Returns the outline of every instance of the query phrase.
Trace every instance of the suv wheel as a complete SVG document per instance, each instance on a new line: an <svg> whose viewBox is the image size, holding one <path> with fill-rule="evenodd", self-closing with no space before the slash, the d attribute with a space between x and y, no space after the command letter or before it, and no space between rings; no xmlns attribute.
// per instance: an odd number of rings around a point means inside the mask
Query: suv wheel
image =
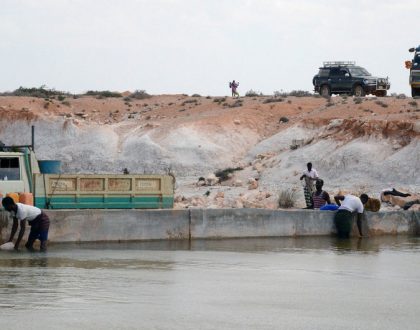
<svg viewBox="0 0 420 330"><path fill-rule="evenodd" d="M420 96L420 88L416 88L412 87L412 97Z"/></svg>
<svg viewBox="0 0 420 330"><path fill-rule="evenodd" d="M321 96L327 98L331 96L331 92L329 86L327 85L323 85L322 87L321 85L320 91L321 92L319 92Z"/></svg>
<svg viewBox="0 0 420 330"><path fill-rule="evenodd" d="M360 85L356 85L353 90L353 95L357 97L361 97L365 96L365 92L362 86Z"/></svg>
<svg viewBox="0 0 420 330"><path fill-rule="evenodd" d="M376 92L376 96L381 97L386 97L387 93L387 91L383 90L385 91L378 91Z"/></svg>

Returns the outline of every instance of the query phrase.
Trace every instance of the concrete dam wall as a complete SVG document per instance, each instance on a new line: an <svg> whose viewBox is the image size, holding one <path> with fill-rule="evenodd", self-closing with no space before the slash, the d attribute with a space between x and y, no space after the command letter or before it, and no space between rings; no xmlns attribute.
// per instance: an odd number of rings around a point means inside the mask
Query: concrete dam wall
<svg viewBox="0 0 420 330"><path fill-rule="evenodd" d="M327 211L301 210L234 209L201 209L167 210L97 210L45 210L51 221L49 236L50 242L80 242L113 241L168 240L214 239L254 237L291 237L331 235L335 234L334 217L335 212ZM363 231L371 236L386 235L415 235L420 234L420 211L392 211L390 212L366 212L364 216ZM3 243L9 238L12 220L3 212L0 221L0 237ZM357 230L354 220L353 229L353 234L357 236ZM25 240L29 232L28 227L24 238Z"/></svg>

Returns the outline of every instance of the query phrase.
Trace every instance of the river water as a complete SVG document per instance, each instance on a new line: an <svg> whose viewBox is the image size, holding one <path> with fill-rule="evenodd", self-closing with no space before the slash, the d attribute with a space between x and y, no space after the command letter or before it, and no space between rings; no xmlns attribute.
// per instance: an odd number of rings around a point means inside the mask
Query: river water
<svg viewBox="0 0 420 330"><path fill-rule="evenodd" d="M161 242L109 244L52 245L46 255L21 252L0 252L0 329L256 329L420 329L420 237L396 237L341 240L328 237L319 238L294 238L221 240L188 242Z"/></svg>

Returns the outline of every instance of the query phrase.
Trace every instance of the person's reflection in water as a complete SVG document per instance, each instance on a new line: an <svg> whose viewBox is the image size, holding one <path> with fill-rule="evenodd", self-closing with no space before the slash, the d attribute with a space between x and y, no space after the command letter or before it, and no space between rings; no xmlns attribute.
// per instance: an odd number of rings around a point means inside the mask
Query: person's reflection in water
<svg viewBox="0 0 420 330"><path fill-rule="evenodd" d="M359 252L367 254L376 253L380 251L379 247L372 242L374 241L368 240L364 240L360 238L349 239L336 237L334 241L332 241L332 249L336 251L341 254Z"/></svg>

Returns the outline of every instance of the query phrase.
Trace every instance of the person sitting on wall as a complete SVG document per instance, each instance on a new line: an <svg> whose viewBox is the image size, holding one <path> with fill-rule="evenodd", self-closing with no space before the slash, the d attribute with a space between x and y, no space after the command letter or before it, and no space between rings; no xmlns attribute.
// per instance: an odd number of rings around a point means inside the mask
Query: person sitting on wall
<svg viewBox="0 0 420 330"><path fill-rule="evenodd" d="M325 205L327 204L331 204L330 196L329 195L326 191L322 190L324 182L322 179L317 179L315 183L316 190L312 195L312 205L314 209L319 209Z"/></svg>
<svg viewBox="0 0 420 330"><path fill-rule="evenodd" d="M352 195L346 195L344 196L340 195L334 196L335 201L339 207L337 212L334 218L334 222L337 229L338 236L342 238L349 238L352 228L352 223L353 213L357 213L357 226L360 236L363 237L362 230L362 217L364 210L364 203L365 205L369 197L365 194L361 194L360 198Z"/></svg>
<svg viewBox="0 0 420 330"><path fill-rule="evenodd" d="M2 201L2 205L6 211L10 212L13 218L13 223L10 237L8 242L12 242L18 227L18 220L20 223L20 230L16 241L14 247L15 250L19 250L19 245L25 233L26 222L27 220L31 228L26 245L24 246L31 252L35 251L33 245L36 239L39 239L41 243L40 248L41 252L47 252L47 245L49 226L50 222L48 216L40 209L36 207L20 203L15 203L11 197L5 197Z"/></svg>
<svg viewBox="0 0 420 330"><path fill-rule="evenodd" d="M366 203L364 203L364 208L366 211L377 212L380 210L381 205L381 201L378 199L367 196L369 195L363 194L362 195L362 196L365 195L367 198L368 199Z"/></svg>

